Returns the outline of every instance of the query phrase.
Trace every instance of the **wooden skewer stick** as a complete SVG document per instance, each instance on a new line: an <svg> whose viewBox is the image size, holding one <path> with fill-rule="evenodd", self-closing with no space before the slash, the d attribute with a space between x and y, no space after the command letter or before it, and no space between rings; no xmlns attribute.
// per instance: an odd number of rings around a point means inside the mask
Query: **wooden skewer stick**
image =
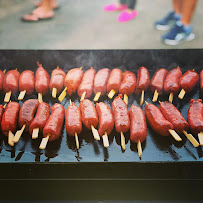
<svg viewBox="0 0 203 203"><path fill-rule="evenodd" d="M82 68L84 67L80 67L80 70L84 69Z"/></svg>
<svg viewBox="0 0 203 203"><path fill-rule="evenodd" d="M41 149L45 149L49 139L50 135L49 133L47 136L48 137L43 138L39 147Z"/></svg>
<svg viewBox="0 0 203 203"><path fill-rule="evenodd" d="M94 137L96 140L100 140L100 136L99 136L97 128L96 130L92 124L91 126L92 132Z"/></svg>
<svg viewBox="0 0 203 203"><path fill-rule="evenodd" d="M128 95L126 94L124 94L124 99L123 99L126 104L128 104Z"/></svg>
<svg viewBox="0 0 203 203"><path fill-rule="evenodd" d="M144 90L142 90L140 102L140 105L143 105L144 99Z"/></svg>
<svg viewBox="0 0 203 203"><path fill-rule="evenodd" d="M123 132L121 130L121 145L123 150L126 150L125 142L125 138Z"/></svg>
<svg viewBox="0 0 203 203"><path fill-rule="evenodd" d="M194 138L192 134L189 134L185 131L183 131L184 134L193 145L194 147L198 147L199 145L199 144L195 138Z"/></svg>
<svg viewBox="0 0 203 203"><path fill-rule="evenodd" d="M85 99L86 91L84 91L81 97L80 101L83 101Z"/></svg>
<svg viewBox="0 0 203 203"><path fill-rule="evenodd" d="M139 140L137 144L138 152L139 157L141 158L142 154L142 148L140 140Z"/></svg>
<svg viewBox="0 0 203 203"><path fill-rule="evenodd" d="M154 95L152 101L155 102L157 101L159 95L157 90L155 90Z"/></svg>
<svg viewBox="0 0 203 203"><path fill-rule="evenodd" d="M18 100L23 100L24 97L26 93L26 90L22 91L21 91L19 95Z"/></svg>
<svg viewBox="0 0 203 203"><path fill-rule="evenodd" d="M10 100L11 95L11 91L7 92L5 95L4 102L9 102Z"/></svg>
<svg viewBox="0 0 203 203"><path fill-rule="evenodd" d="M72 105L72 102L70 98L69 102L70 100L70 105Z"/></svg>
<svg viewBox="0 0 203 203"><path fill-rule="evenodd" d="M54 88L52 90L52 97L55 98L56 98L57 94L57 90L58 89Z"/></svg>
<svg viewBox="0 0 203 203"><path fill-rule="evenodd" d="M79 142L77 133L75 131L75 136L76 146L78 150L79 148Z"/></svg>
<svg viewBox="0 0 203 203"><path fill-rule="evenodd" d="M34 139L38 138L39 130L39 128L34 128L36 129L33 129L32 135L32 139Z"/></svg>
<svg viewBox="0 0 203 203"><path fill-rule="evenodd" d="M148 105L148 102L145 101L146 105Z"/></svg>
<svg viewBox="0 0 203 203"><path fill-rule="evenodd" d="M38 93L38 97L39 103L42 103L43 101L42 97L42 93Z"/></svg>
<svg viewBox="0 0 203 203"><path fill-rule="evenodd" d="M3 107L5 109L7 105L7 103L5 103Z"/></svg>
<svg viewBox="0 0 203 203"><path fill-rule="evenodd" d="M94 98L95 103L97 101L98 101L101 95L101 92L97 92Z"/></svg>
<svg viewBox="0 0 203 203"><path fill-rule="evenodd" d="M8 139L8 143L10 146L14 146L14 142L13 141L14 136L12 132L10 131L9 130Z"/></svg>
<svg viewBox="0 0 203 203"><path fill-rule="evenodd" d="M201 146L203 146L203 132L202 132L198 133L198 135L199 141Z"/></svg>
<svg viewBox="0 0 203 203"><path fill-rule="evenodd" d="M106 133L102 136L103 142L103 144L105 148L109 147L109 142L107 134L107 132L104 132Z"/></svg>
<svg viewBox="0 0 203 203"><path fill-rule="evenodd" d="M22 128L16 132L16 133L13 139L13 142L16 143L18 142L20 138L23 133L24 130L26 126L26 124L24 124Z"/></svg>
<svg viewBox="0 0 203 203"><path fill-rule="evenodd" d="M108 93L108 96L111 100L115 94L115 90L113 89Z"/></svg>
<svg viewBox="0 0 203 203"><path fill-rule="evenodd" d="M6 70L5 68L3 72L5 75Z"/></svg>
<svg viewBox="0 0 203 203"><path fill-rule="evenodd" d="M169 96L169 102L172 103L173 101L173 92L171 92Z"/></svg>
<svg viewBox="0 0 203 203"><path fill-rule="evenodd" d="M183 99L183 98L185 94L186 93L184 89L182 89L179 94L178 97L179 99Z"/></svg>
<svg viewBox="0 0 203 203"><path fill-rule="evenodd" d="M66 86L58 98L58 99L61 103L66 96L67 94L67 88Z"/></svg>
<svg viewBox="0 0 203 203"><path fill-rule="evenodd" d="M168 130L169 132L173 137L176 141L182 141L182 139L174 130L170 129Z"/></svg>

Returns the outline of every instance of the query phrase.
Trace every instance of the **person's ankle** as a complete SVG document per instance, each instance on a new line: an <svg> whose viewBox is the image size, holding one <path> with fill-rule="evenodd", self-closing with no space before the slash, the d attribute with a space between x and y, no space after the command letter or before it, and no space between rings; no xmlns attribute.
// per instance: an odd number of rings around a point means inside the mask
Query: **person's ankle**
<svg viewBox="0 0 203 203"><path fill-rule="evenodd" d="M126 10L130 13L131 13L135 10L129 8L127 9Z"/></svg>

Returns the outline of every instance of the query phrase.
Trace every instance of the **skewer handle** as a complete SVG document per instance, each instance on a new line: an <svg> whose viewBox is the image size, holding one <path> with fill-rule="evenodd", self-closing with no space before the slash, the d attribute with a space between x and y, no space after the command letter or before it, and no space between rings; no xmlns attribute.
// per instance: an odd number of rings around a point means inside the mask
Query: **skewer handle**
<svg viewBox="0 0 203 203"><path fill-rule="evenodd" d="M10 146L14 146L14 142L13 141L14 136L12 132L10 131L9 130L8 139L8 143Z"/></svg>
<svg viewBox="0 0 203 203"><path fill-rule="evenodd" d="M142 153L142 148L140 140L139 140L137 144L138 154L141 159Z"/></svg>
<svg viewBox="0 0 203 203"><path fill-rule="evenodd" d="M111 100L115 94L115 90L112 89L108 94L108 96Z"/></svg>
<svg viewBox="0 0 203 203"><path fill-rule="evenodd" d="M173 93L171 92L169 96L169 102L172 103L173 101Z"/></svg>
<svg viewBox="0 0 203 203"><path fill-rule="evenodd" d="M144 99L144 90L142 90L140 102L140 105L143 105Z"/></svg>
<svg viewBox="0 0 203 203"><path fill-rule="evenodd" d="M52 91L52 97L55 98L56 98L57 93L57 89L55 88L53 88Z"/></svg>
<svg viewBox="0 0 203 203"><path fill-rule="evenodd" d="M81 97L80 101L83 101L85 99L86 91L84 92L83 93Z"/></svg>
<svg viewBox="0 0 203 203"><path fill-rule="evenodd" d="M123 99L126 104L128 104L128 95L126 94L124 94L124 99Z"/></svg>
<svg viewBox="0 0 203 203"><path fill-rule="evenodd" d="M66 96L67 94L67 88L66 86L58 98L58 99L61 103Z"/></svg>
<svg viewBox="0 0 203 203"><path fill-rule="evenodd" d="M38 93L38 97L39 103L42 103L43 101L42 97L42 93Z"/></svg>
<svg viewBox="0 0 203 203"><path fill-rule="evenodd" d="M96 140L100 140L100 137L98 132L97 129L96 130L92 124L91 126L92 132L94 137Z"/></svg>
<svg viewBox="0 0 203 203"><path fill-rule="evenodd" d="M198 147L199 145L199 144L195 138L194 138L192 134L189 134L185 131L183 131L184 134L193 145L194 147Z"/></svg>
<svg viewBox="0 0 203 203"><path fill-rule="evenodd" d="M45 149L49 139L50 135L47 135L47 137L43 138L39 147L41 149Z"/></svg>
<svg viewBox="0 0 203 203"><path fill-rule="evenodd" d="M173 137L176 141L182 141L182 139L174 130L170 129L168 130L169 132Z"/></svg>
<svg viewBox="0 0 203 203"><path fill-rule="evenodd" d="M123 132L121 130L121 145L123 150L125 151L126 149L125 142L125 138Z"/></svg>
<svg viewBox="0 0 203 203"><path fill-rule="evenodd" d="M75 136L76 146L78 150L79 148L79 142L77 133L75 131Z"/></svg>
<svg viewBox="0 0 203 203"><path fill-rule="evenodd" d="M109 147L109 142L107 134L107 132L104 132L106 133L102 136L104 148L105 146L106 148Z"/></svg>
<svg viewBox="0 0 203 203"><path fill-rule="evenodd" d="M157 90L155 90L154 95L152 101L155 102L157 101L159 95Z"/></svg>
<svg viewBox="0 0 203 203"><path fill-rule="evenodd" d="M70 98L69 103L70 101L70 105L72 105L72 102Z"/></svg>
<svg viewBox="0 0 203 203"><path fill-rule="evenodd" d="M33 129L32 135L32 139L37 139L38 137L39 132L39 128L34 128L36 129Z"/></svg>
<svg viewBox="0 0 203 203"><path fill-rule="evenodd" d="M183 98L185 94L186 93L184 89L182 89L179 94L178 97L179 99L183 99Z"/></svg>
<svg viewBox="0 0 203 203"><path fill-rule="evenodd" d="M20 138L23 133L24 130L26 126L25 123L22 128L16 132L16 133L13 139L13 142L16 143L18 142Z"/></svg>
<svg viewBox="0 0 203 203"><path fill-rule="evenodd" d="M18 100L23 100L24 97L26 93L26 90L22 91L21 91L19 95Z"/></svg>
<svg viewBox="0 0 203 203"><path fill-rule="evenodd" d="M96 103L99 99L101 95L101 92L97 92L94 98L94 100Z"/></svg>
<svg viewBox="0 0 203 203"><path fill-rule="evenodd" d="M203 132L200 132L198 135L199 141L201 146L203 146Z"/></svg>
<svg viewBox="0 0 203 203"><path fill-rule="evenodd" d="M5 74L6 73L6 69L4 69L3 73Z"/></svg>
<svg viewBox="0 0 203 203"><path fill-rule="evenodd" d="M11 91L7 92L5 95L4 102L6 102L6 103L10 101L11 93Z"/></svg>

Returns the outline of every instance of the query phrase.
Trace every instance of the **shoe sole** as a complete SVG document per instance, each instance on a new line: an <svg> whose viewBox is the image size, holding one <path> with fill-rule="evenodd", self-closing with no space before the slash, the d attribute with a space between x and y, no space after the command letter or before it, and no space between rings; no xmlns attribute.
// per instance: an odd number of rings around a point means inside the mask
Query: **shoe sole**
<svg viewBox="0 0 203 203"><path fill-rule="evenodd" d="M165 43L165 44L173 46L177 45L185 41L192 41L195 37L194 33L191 33L188 37L184 38L183 38L180 40L179 41L166 39L162 41Z"/></svg>
<svg viewBox="0 0 203 203"><path fill-rule="evenodd" d="M155 25L155 28L160 31L166 31L170 29L171 27L168 25Z"/></svg>

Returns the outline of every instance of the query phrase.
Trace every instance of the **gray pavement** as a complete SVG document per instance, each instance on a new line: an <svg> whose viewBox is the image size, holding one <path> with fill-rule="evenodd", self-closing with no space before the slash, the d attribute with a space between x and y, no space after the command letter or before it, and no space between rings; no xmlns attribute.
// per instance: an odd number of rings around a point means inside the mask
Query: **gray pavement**
<svg viewBox="0 0 203 203"><path fill-rule="evenodd" d="M58 0L60 5L60 9L56 11L54 19L35 23L25 23L20 20L24 14L29 13L33 10L33 1L29 0L0 0L0 49L159 49L178 48L182 49L187 48L203 48L203 28L201 24L203 18L203 14L202 10L203 6L203 1L199 0L193 20L194 31L197 38L191 42L187 42L177 46L168 46L161 43L160 37L164 32L155 30L153 26L154 21L164 16L171 9L171 0L138 0L136 8L138 12L137 18L127 23L122 23L117 22L118 12L112 13L107 13L103 12L103 5L113 2L113 0Z"/></svg>

